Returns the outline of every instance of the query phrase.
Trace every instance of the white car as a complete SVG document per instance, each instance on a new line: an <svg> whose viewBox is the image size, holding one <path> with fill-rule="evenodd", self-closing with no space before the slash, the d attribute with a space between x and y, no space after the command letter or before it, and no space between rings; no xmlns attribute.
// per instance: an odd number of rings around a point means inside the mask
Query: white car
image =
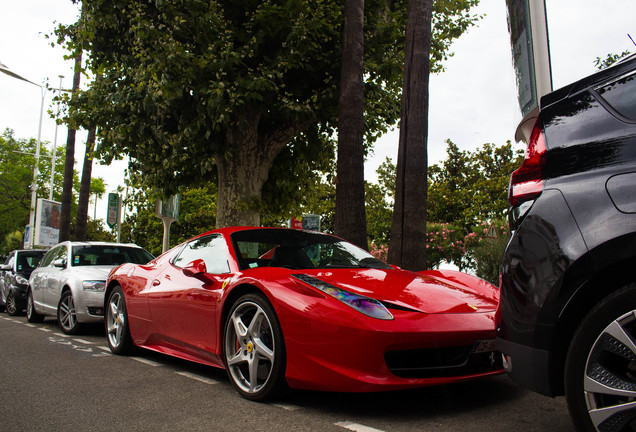
<svg viewBox="0 0 636 432"><path fill-rule="evenodd" d="M68 241L56 245L45 254L37 268L33 271L29 279L29 287L27 295L27 321L32 322L42 322L45 316L56 316L62 331L67 334L74 334L78 332L82 323L101 322L104 318L104 302L105 282L111 269L123 263L145 264L154 258L151 254L137 245L100 242L76 242Z"/></svg>

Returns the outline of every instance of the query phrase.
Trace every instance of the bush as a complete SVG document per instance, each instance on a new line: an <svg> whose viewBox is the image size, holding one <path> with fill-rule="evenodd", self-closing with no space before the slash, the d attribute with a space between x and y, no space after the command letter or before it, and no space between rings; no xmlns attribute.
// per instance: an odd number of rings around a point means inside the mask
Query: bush
<svg viewBox="0 0 636 432"><path fill-rule="evenodd" d="M492 238L487 236L490 226L486 221L474 229L473 233L469 234L470 238L468 242L466 258L470 261L475 272L475 275L494 284L498 284L500 261L510 237L510 232L507 222L503 221L496 221L495 223L497 238Z"/></svg>
<svg viewBox="0 0 636 432"><path fill-rule="evenodd" d="M489 237L491 222L484 222L467 234L461 229L451 224L443 223L433 223L427 224L427 260L429 269L437 268L444 262L454 264L461 270L473 273L477 276L494 284L498 284L500 259L510 237L507 221L501 220L494 222L496 238ZM369 250L373 256L386 261L388 253L388 246L371 242Z"/></svg>
<svg viewBox="0 0 636 432"><path fill-rule="evenodd" d="M3 243L0 249L0 255L5 256L13 250L18 249L22 249L24 245L23 233L18 230L10 233L6 235Z"/></svg>

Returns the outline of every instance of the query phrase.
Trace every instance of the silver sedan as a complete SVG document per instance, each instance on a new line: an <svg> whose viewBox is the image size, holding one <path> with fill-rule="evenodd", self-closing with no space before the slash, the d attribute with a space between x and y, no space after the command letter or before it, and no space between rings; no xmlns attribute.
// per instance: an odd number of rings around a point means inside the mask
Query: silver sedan
<svg viewBox="0 0 636 432"><path fill-rule="evenodd" d="M32 273L29 279L29 289L27 295L27 318L29 322L41 322L45 316L56 316L62 331L67 334L76 334L80 329L82 323L101 322L104 317L104 298L105 282L111 269L126 262L144 264L154 258L151 254L137 245L100 242L69 242L59 243L46 253L39 265Z"/></svg>

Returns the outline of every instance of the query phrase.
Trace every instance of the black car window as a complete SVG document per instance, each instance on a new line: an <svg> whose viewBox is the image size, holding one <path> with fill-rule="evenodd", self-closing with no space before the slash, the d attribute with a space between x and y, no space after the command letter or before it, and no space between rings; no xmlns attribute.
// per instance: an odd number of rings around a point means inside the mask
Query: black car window
<svg viewBox="0 0 636 432"><path fill-rule="evenodd" d="M633 74L619 79L598 89L598 93L611 105L614 110L627 119L636 121L636 74Z"/></svg>
<svg viewBox="0 0 636 432"><path fill-rule="evenodd" d="M173 262L174 265L182 268L191 262L198 259L202 259L205 263L208 273L213 274L220 274L229 273L228 254L228 248L222 236L218 235L212 235L199 238L187 243L178 255Z"/></svg>
<svg viewBox="0 0 636 432"><path fill-rule="evenodd" d="M16 254L17 263L16 270L19 272L31 272L39 263L42 258L43 254L42 252L34 251L23 251Z"/></svg>

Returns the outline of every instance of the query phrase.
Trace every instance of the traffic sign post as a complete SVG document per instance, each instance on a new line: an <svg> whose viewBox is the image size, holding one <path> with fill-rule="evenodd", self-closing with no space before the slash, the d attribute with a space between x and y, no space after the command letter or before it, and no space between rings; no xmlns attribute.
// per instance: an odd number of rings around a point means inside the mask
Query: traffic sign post
<svg viewBox="0 0 636 432"><path fill-rule="evenodd" d="M121 211L121 197L116 193L109 193L108 200L107 219L107 223L112 229L117 226L116 235L116 239L118 243L120 240L121 223L120 219Z"/></svg>
<svg viewBox="0 0 636 432"><path fill-rule="evenodd" d="M164 229L163 238L162 253L165 252L169 249L170 237L170 227L173 222L178 222L179 218L180 204L180 195L176 194L165 201L157 200L156 203L156 216L162 219Z"/></svg>

